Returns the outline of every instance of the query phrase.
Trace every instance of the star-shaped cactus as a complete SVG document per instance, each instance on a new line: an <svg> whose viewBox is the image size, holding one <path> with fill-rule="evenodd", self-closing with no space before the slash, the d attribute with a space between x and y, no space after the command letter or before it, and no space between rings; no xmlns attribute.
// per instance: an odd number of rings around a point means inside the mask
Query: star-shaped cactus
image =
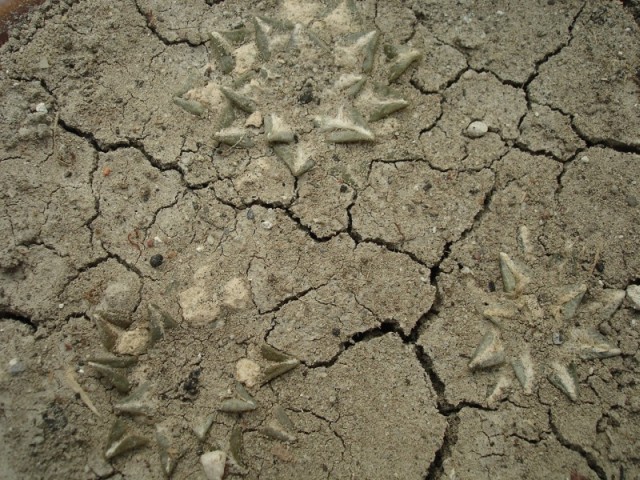
<svg viewBox="0 0 640 480"><path fill-rule="evenodd" d="M376 129L371 125L411 105L392 86L423 54L409 45L384 44L380 31L362 21L354 1L346 0L333 5L308 23L294 23L276 18L255 16L238 28L209 32L211 61L207 68L208 78L205 85L189 85L178 92L173 100L188 112L211 119L215 141L234 149L251 148L260 142L286 164L294 176L301 176L315 165L314 154L319 143L356 143L376 141ZM311 92L294 79L306 77L324 86L322 91Z"/></svg>
<svg viewBox="0 0 640 480"><path fill-rule="evenodd" d="M601 335L591 328L582 326L576 320L583 313L605 319L611 317L621 304L625 294L623 290L605 289L586 307L582 303L588 289L585 283L551 287L548 292L544 285L537 285L527 266L503 251L498 255L504 293L494 295L488 306L480 311L486 322L486 331L471 358L467 368L473 371L498 371L501 375L494 389L487 399L489 405L506 396L510 369L526 394L533 394L537 375L541 373L574 403L578 401L578 385L575 368L578 361L613 357L621 354L621 350L613 346ZM542 342L534 355L528 345L531 337ZM549 306L539 301L539 291L553 299Z"/></svg>

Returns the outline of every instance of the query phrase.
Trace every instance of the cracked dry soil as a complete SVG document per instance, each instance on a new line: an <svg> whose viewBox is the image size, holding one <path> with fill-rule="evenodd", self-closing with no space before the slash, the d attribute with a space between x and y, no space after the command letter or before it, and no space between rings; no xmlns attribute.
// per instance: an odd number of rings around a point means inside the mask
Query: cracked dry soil
<svg viewBox="0 0 640 480"><path fill-rule="evenodd" d="M350 1L69 0L44 3L0 50L0 232L0 477L8 479L201 479L238 478L257 479L639 479L640 473L640 32L632 11L618 1ZM201 455L214 451L227 460L203 470Z"/></svg>

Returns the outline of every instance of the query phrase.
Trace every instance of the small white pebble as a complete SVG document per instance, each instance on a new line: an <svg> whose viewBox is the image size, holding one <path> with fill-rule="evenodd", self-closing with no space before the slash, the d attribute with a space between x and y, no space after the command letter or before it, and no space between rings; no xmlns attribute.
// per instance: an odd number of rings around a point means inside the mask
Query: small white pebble
<svg viewBox="0 0 640 480"><path fill-rule="evenodd" d="M200 457L200 461L203 468L204 474L207 480L222 480L225 471L226 457L226 453L222 451L212 451L204 454Z"/></svg>
<svg viewBox="0 0 640 480"><path fill-rule="evenodd" d="M43 113L48 113L48 110L45 104L46 103L38 103L35 108L36 112Z"/></svg>
<svg viewBox="0 0 640 480"><path fill-rule="evenodd" d="M466 135L470 138L479 138L484 136L488 131L488 126L485 122L481 121L474 121L469 124L466 130Z"/></svg>
<svg viewBox="0 0 640 480"><path fill-rule="evenodd" d="M241 358L236 364L236 372L235 376L237 381L246 385L249 387L252 387L258 384L260 378L261 372L260 366L255 362L247 358Z"/></svg>
<svg viewBox="0 0 640 480"><path fill-rule="evenodd" d="M60 303L59 305L58 303L58 308L61 309L63 309L65 305L64 303Z"/></svg>
<svg viewBox="0 0 640 480"><path fill-rule="evenodd" d="M265 230L269 230L273 228L273 224L270 221L266 220L262 222L261 221L261 225Z"/></svg>
<svg viewBox="0 0 640 480"><path fill-rule="evenodd" d="M586 155L581 157L581 161L584 163L589 163L590 160L588 156L587 157Z"/></svg>
<svg viewBox="0 0 640 480"><path fill-rule="evenodd" d="M636 310L640 310L640 285L630 285L626 291L627 297L632 307Z"/></svg>
<svg viewBox="0 0 640 480"><path fill-rule="evenodd" d="M255 111L248 117L245 123L246 128L247 127L253 127L258 128L262 126L263 122L263 117L260 111Z"/></svg>
<svg viewBox="0 0 640 480"><path fill-rule="evenodd" d="M12 358L8 363L8 369L10 374L14 376L19 374L25 371L26 368L23 362L22 362L17 358Z"/></svg>
<svg viewBox="0 0 640 480"><path fill-rule="evenodd" d="M552 337L552 341L554 345L560 345L564 343L563 340L562 335L558 332L553 332Z"/></svg>

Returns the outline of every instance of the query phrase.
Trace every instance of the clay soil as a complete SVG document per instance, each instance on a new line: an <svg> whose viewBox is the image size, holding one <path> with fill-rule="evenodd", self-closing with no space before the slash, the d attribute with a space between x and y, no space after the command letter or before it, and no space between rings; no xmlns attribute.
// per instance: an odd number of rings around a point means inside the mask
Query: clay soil
<svg viewBox="0 0 640 480"><path fill-rule="evenodd" d="M636 3L605 0L414 1L204 0L47 0L14 29L0 54L0 479L406 479L640 479L640 31ZM223 477L202 469L202 455L216 450L226 455Z"/></svg>

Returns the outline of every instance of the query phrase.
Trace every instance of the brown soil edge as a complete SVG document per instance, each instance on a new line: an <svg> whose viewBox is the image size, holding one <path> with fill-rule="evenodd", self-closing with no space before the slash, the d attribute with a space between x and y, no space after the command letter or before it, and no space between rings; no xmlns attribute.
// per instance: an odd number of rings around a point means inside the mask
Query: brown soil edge
<svg viewBox="0 0 640 480"><path fill-rule="evenodd" d="M0 46L6 43L9 37L10 31L14 26L22 20L37 7L42 4L46 0L9 0L0 4Z"/></svg>

